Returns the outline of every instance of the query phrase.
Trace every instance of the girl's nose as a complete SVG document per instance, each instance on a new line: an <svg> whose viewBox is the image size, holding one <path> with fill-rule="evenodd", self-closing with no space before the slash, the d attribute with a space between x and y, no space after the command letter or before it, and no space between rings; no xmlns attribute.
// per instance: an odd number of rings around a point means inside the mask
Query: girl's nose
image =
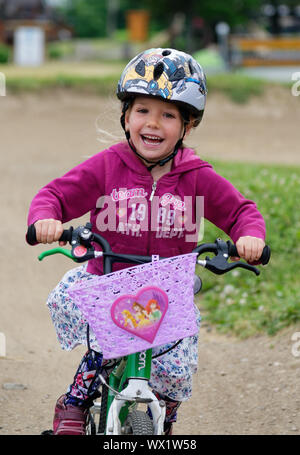
<svg viewBox="0 0 300 455"><path fill-rule="evenodd" d="M159 128L159 122L157 118L158 117L152 116L148 118L146 123L147 127L152 128Z"/></svg>

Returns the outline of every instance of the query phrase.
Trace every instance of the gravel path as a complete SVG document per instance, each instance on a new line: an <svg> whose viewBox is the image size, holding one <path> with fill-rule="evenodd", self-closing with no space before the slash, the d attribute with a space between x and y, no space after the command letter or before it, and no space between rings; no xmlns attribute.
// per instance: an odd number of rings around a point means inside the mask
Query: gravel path
<svg viewBox="0 0 300 455"><path fill-rule="evenodd" d="M119 107L115 101L65 92L56 92L41 96L23 95L2 97L0 107L1 143L1 169L2 221L0 229L3 255L1 270L2 283L0 331L6 335L7 356L0 358L0 434L37 434L51 427L54 403L72 379L75 369L85 349L81 347L68 354L59 348L45 302L47 295L70 265L67 258L61 257L59 261L50 259L40 263L35 259L44 247L29 248L24 242L28 205L38 189L52 179L122 136L118 121ZM261 336L241 341L229 336L221 336L205 324L200 333L199 352L199 370L194 379L193 399L182 405L175 434L300 434L299 412L300 408L300 358L292 335L300 330L299 324L273 337ZM246 106L233 105L220 95L211 96L203 124L189 140L206 159L210 157L223 159L295 164L300 165L299 140L299 98L294 97L287 91L278 89L267 93L263 99L254 99ZM96 135L96 125L103 130L113 134L115 138L100 131Z"/></svg>

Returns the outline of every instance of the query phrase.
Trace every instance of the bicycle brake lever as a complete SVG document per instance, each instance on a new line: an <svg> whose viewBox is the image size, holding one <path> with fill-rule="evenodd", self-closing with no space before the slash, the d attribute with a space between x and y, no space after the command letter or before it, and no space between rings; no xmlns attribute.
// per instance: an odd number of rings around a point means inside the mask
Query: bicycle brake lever
<svg viewBox="0 0 300 455"><path fill-rule="evenodd" d="M72 248L72 252L64 248L59 247L42 252L38 257L39 261L42 261L45 257L56 254L62 254L73 260L75 262L79 263L84 262L90 259L94 259L95 257L95 252L94 248L92 248L88 249L81 245L76 245Z"/></svg>
<svg viewBox="0 0 300 455"><path fill-rule="evenodd" d="M230 271L238 267L246 269L255 273L257 276L260 275L260 271L255 267L240 261L231 263L228 263L224 258L222 264L220 260L216 261L217 257L217 255L214 259L206 258L206 263L205 268L206 268L214 273L214 274L221 275Z"/></svg>
<svg viewBox="0 0 300 455"><path fill-rule="evenodd" d="M232 268L238 267L243 268L244 268L255 273L258 277L260 274L260 270L253 266L249 264L239 261L235 263L231 263L236 266Z"/></svg>
<svg viewBox="0 0 300 455"><path fill-rule="evenodd" d="M246 263L239 261L231 263L228 263L229 255L229 248L228 244L220 239L217 239L216 241L218 253L212 258L206 257L206 261L205 268L213 272L214 274L221 275L238 267L246 269L253 272L258 276L261 272L255 267Z"/></svg>
<svg viewBox="0 0 300 455"><path fill-rule="evenodd" d="M45 257L56 254L62 254L77 262L76 258L72 255L70 251L64 248L58 247L53 249L52 249L42 252L38 257L39 261L42 261Z"/></svg>

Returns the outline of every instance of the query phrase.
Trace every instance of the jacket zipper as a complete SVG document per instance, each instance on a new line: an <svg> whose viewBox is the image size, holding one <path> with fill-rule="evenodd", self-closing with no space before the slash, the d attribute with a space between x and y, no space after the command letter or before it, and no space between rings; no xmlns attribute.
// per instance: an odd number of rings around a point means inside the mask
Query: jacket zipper
<svg viewBox="0 0 300 455"><path fill-rule="evenodd" d="M149 231L148 232L147 252L149 256L150 253L151 239L152 230L151 232L151 219L152 215L151 210L152 202L157 186L157 182L155 181L153 181L151 192L149 199L150 204L149 205L148 224Z"/></svg>
<svg viewBox="0 0 300 455"><path fill-rule="evenodd" d="M155 180L152 185L152 191L149 199L150 201L151 203L152 201L156 190L157 184L157 183Z"/></svg>

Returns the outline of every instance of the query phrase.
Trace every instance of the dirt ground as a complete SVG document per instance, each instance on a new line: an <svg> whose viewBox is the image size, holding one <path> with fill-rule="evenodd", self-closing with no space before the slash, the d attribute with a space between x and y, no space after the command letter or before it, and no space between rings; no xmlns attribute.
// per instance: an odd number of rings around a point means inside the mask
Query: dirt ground
<svg viewBox="0 0 300 455"><path fill-rule="evenodd" d="M30 201L40 187L94 153L123 137L118 121L120 107L114 100L60 91L46 94L13 96L8 94L0 99L1 175L0 179L2 220L0 230L2 242L1 283L1 307L0 330L6 336L6 357L0 358L0 435L20 435L39 434L43 430L51 428L54 404L57 397L65 391L72 378L84 348L80 347L71 352L65 352L60 349L45 303L48 294L71 264L66 257L49 258L41 263L37 262L37 255L46 248L42 246L30 247L25 244L26 217ZM300 357L295 355L300 351L292 335L300 331L300 324L271 337L260 336L241 341L229 336L222 336L204 324L200 332L199 349L199 369L194 378L193 399L182 405L174 434L269 434L300 434ZM187 142L205 158L211 157L231 160L300 165L299 141L300 99L291 95L288 90L272 89L262 98L253 99L247 106L234 105L221 95L210 95L203 123Z"/></svg>

